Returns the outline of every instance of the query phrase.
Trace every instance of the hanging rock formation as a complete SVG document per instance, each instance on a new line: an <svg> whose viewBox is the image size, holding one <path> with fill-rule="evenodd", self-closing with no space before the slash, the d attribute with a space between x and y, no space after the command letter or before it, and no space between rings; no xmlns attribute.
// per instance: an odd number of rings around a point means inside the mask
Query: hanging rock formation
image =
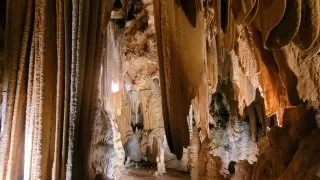
<svg viewBox="0 0 320 180"><path fill-rule="evenodd" d="M235 0L82 0L65 1L59 0L7 0L1 1L0 16L0 88L2 93L0 100L0 179L110 179L127 178L135 171L152 176L167 178L173 169L189 173L192 179L320 179L320 173L320 129L320 62L319 58L320 40L320 2L316 0Z"/></svg>
<svg viewBox="0 0 320 180"><path fill-rule="evenodd" d="M6 109L1 129L0 144L0 179L53 179L76 179L88 177L88 145L91 135L91 124L93 117L93 107L95 96L95 86L98 74L95 70L99 64L102 30L108 20L110 12L110 4L106 1L37 1L32 0L24 1L14 1L7 1L6 8L8 16L6 20L6 35L5 60L8 65L8 76L4 81L7 86L8 91L4 101Z"/></svg>
<svg viewBox="0 0 320 180"><path fill-rule="evenodd" d="M248 165L244 163L237 165L237 175L232 176L251 178L256 179L264 176L275 178L280 177L284 178L288 175L280 175L288 168L294 171L289 165L297 149L297 133L291 137L285 130L271 126L286 126L289 118L298 118L289 116L288 111L306 114L298 108L291 109L292 106L301 105L307 107L319 102L319 89L318 56L319 50L318 41L319 3L314 1L289 0L283 1L230 1L226 0L216 1L207 0L200 5L195 3L197 8L196 15L197 19L195 27L192 21L184 22L179 9L178 3L168 7L170 3L155 1L155 16L162 91L164 120L168 142L180 142L179 138L185 137L184 132L177 137L179 133L175 132L175 123L182 125L180 120L185 117L186 110L180 111L180 109L189 107L189 98L184 98L183 102L177 97L191 97L183 95L191 88L200 93L190 94L194 98L192 102L195 121L194 125L200 130L200 143L212 143L222 147L227 147L232 153L237 152L250 155L245 157L235 156L240 159L232 159L232 155L226 155L231 159L226 158L224 154L229 151L220 151L211 146L205 150L199 150L199 177L205 177L208 172L201 172L206 163L205 152L211 151L219 174L227 177L229 172L224 172L230 162L235 161L235 163L246 160L251 164L258 160L256 165ZM198 47L205 47L196 51L206 54L197 61L197 67L202 68L198 80L199 84L191 84L198 74L195 67L190 71L185 71L185 67L193 66L197 59L188 60L183 56L190 52L194 52L195 48L187 43L191 38L174 39L180 37L191 36L186 23L193 28L194 32L206 30L206 41L197 41L196 35L192 35L194 44L201 43ZM269 137L270 143L276 143L276 147L270 147L267 154L273 154L276 158L261 166L260 162L267 156L260 153L257 159L255 153L264 151L264 136ZM224 113L215 110L216 92L225 94L225 102L229 103L227 111L230 117L224 117ZM185 147L189 144L176 144L171 150L181 158L181 146ZM234 142L236 147L241 147L244 140L246 149L231 150ZM257 175L264 167L272 174ZM297 129L311 133L312 129L302 126ZM183 13L188 19L192 14L182 7ZM185 78L190 84L183 84L186 91L181 90L180 84L184 82ZM243 132L241 140L237 142L236 134ZM197 26L202 16L204 22L203 26ZM171 19L180 18L175 24L171 25ZM213 99L213 106L209 111L210 99ZM223 138L230 137L229 146ZM177 36L175 27L182 29ZM187 77L192 71L193 79ZM225 135L222 137L216 137L219 133ZM236 127L245 128L240 132ZM242 164L247 170L241 171ZM316 169L316 164L312 164L312 168ZM281 168L275 168L277 163ZM172 13L173 6L176 11ZM186 4L193 2L188 0ZM312 120L312 114L308 121ZM208 116L210 112L213 117ZM169 21L168 17L172 17Z"/></svg>
<svg viewBox="0 0 320 180"><path fill-rule="evenodd" d="M160 78L161 82L164 123L168 142L171 151L175 153L179 159L182 157L182 148L189 145L189 139L188 126L185 120L188 114L188 111L191 100L196 94L203 71L204 48L203 23L203 16L201 11L197 10L192 7L189 12L185 10L192 5L193 0L191 0L181 3L162 1L155 1L155 24L157 32L157 41L160 70ZM197 19L190 24L188 19Z"/></svg>

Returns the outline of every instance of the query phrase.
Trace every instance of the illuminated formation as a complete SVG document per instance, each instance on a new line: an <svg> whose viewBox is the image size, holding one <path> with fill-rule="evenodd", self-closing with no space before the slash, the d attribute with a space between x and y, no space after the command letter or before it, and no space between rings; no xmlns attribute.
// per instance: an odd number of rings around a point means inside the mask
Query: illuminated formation
<svg viewBox="0 0 320 180"><path fill-rule="evenodd" d="M320 179L320 173L320 40L320 0L314 0L71 0L1 0L0 8L0 180L67 179L151 179L155 178L204 180L209 179L255 180L268 179Z"/></svg>

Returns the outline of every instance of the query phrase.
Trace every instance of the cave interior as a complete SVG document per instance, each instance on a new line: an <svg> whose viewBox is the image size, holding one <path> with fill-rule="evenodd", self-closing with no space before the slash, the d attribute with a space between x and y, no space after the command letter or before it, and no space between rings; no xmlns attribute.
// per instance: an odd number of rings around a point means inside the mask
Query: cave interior
<svg viewBox="0 0 320 180"><path fill-rule="evenodd" d="M181 179L202 180L320 180L320 0L114 0L0 0L0 180L61 179L75 180L160 179L177 180Z"/></svg>

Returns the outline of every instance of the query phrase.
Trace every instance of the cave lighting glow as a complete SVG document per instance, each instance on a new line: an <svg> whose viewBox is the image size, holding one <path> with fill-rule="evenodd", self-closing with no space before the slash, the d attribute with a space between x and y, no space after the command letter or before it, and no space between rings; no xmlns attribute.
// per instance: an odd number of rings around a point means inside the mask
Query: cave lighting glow
<svg viewBox="0 0 320 180"><path fill-rule="evenodd" d="M35 114L34 106L32 106L27 113L26 128L25 140L24 149L24 180L29 180L31 175L31 171L32 155L32 150L33 134L33 127L34 125L32 119L34 118Z"/></svg>
<svg viewBox="0 0 320 180"><path fill-rule="evenodd" d="M111 90L113 93L116 93L120 90L119 83L115 83L112 79Z"/></svg>

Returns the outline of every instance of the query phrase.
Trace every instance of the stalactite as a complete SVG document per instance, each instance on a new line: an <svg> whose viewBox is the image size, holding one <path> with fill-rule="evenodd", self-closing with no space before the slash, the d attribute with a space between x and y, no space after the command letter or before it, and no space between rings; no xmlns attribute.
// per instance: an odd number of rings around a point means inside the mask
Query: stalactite
<svg viewBox="0 0 320 180"><path fill-rule="evenodd" d="M79 0L68 1L56 0L29 0L25 1L7 0L6 34L1 36L6 38L4 54L0 43L0 69L0 75L5 80L0 85L4 97L0 101L1 112L0 121L0 179L78 179L119 178L125 157L137 162L142 160L158 165L154 175L163 175L168 167L189 172L192 179L274 179L315 178L319 170L319 141L319 116L314 109L319 109L320 92L319 29L319 13L320 3L316 0L248 0L178 0L174 1L150 0L95 0L91 1Z"/></svg>
<svg viewBox="0 0 320 180"><path fill-rule="evenodd" d="M247 30L244 26L237 26L237 30L239 34L236 45L233 52L231 52L232 63L231 70L231 80L233 83L235 93L237 96L236 98L239 103L238 106L240 115L242 115L245 107L250 105L255 99L256 95L256 89L262 90L261 85L259 80L260 76L259 70L259 65L257 61L256 62L256 57L254 53L251 40L249 34Z"/></svg>
<svg viewBox="0 0 320 180"><path fill-rule="evenodd" d="M70 41L72 34L71 35L71 30L72 20L69 12L61 11L63 12L63 16L65 29L63 30L58 28L58 32L61 30L65 37L64 40L64 46L66 47L59 47L65 50L63 65L64 63L64 69L62 70L64 73L64 86L63 93L64 91L63 111L62 132L62 143L61 147L62 147L60 156L57 157L61 159L61 165L65 164L67 163L68 149L68 131L69 125L68 121L69 117L70 101L70 76L69 78L70 73L71 61L70 62L71 56L71 48L65 48L71 46L71 41ZM66 1L62 3L61 4L62 8L58 10L57 14L63 9L69 9L71 5L70 6L71 2ZM61 167L60 165L61 169L59 177L62 179L66 179L66 166ZM57 50L58 54L61 51ZM67 62L66 59L70 59ZM59 58L59 54L57 57ZM58 7L59 8L59 4Z"/></svg>
<svg viewBox="0 0 320 180"><path fill-rule="evenodd" d="M189 144L189 135L186 120L190 103L196 92L200 81L203 67L198 64L203 64L204 48L203 44L204 38L202 34L203 21L201 12L196 13L196 29L191 25L186 17L181 10L178 5L173 2L157 1L155 3L155 18L157 34L157 40L160 69L160 78L163 82L161 83L162 93L163 111L164 121L168 143L171 151L175 153L179 159L182 157L182 149ZM183 49L183 53L180 53L180 49ZM192 39L188 38L192 35ZM194 42L198 42L196 46Z"/></svg>
<svg viewBox="0 0 320 180"><path fill-rule="evenodd" d="M320 75L317 69L320 65L318 60L317 53L319 49L319 44L317 40L313 47L306 51L298 48L296 45L292 44L288 46L284 47L282 52L285 57L289 67L297 78L297 84L296 88L300 99L305 100L316 101L320 99L320 91L318 87L319 85Z"/></svg>
<svg viewBox="0 0 320 180"><path fill-rule="evenodd" d="M217 22L215 18L216 18L217 15L212 6L213 6L212 2L207 2L207 4L205 7L204 11L205 19L204 18L205 25L205 29L207 34L206 41L206 51L207 55L206 56L206 60L207 64L205 66L207 69L207 77L209 92L213 94L216 90L218 81L218 64L217 66L218 61L217 42L217 30L216 26Z"/></svg>
<svg viewBox="0 0 320 180"><path fill-rule="evenodd" d="M105 79L104 72L102 71L98 80L98 87L96 93L97 95L95 104L93 125L92 126L92 130L93 132L91 136L90 151L88 152L90 160L89 161L90 172L89 179L93 179L100 175L107 179L117 178L119 175L123 167L124 157L124 152L121 140L121 136L117 124L106 112L106 110L102 103L105 99L103 90L105 90L104 83L102 83ZM112 90L108 89L110 91Z"/></svg>
<svg viewBox="0 0 320 180"><path fill-rule="evenodd" d="M99 56L100 42L95 40L101 38L102 33L101 28L108 16L107 9L95 10L105 5L105 1L85 2L74 1L73 3L58 1L35 1L31 0L26 2L14 1L8 1L7 8L10 12L7 21L7 49L8 55L6 59L10 64L8 75L8 96L6 100L6 117L1 128L1 152L0 179L36 179L42 179L46 177L56 179L61 179L77 177L81 174L87 177L87 157L85 144L88 143L88 137L90 126L86 126L86 121L91 119L92 107L92 102L96 95L91 90L99 71L94 71L99 63ZM82 92L84 81L92 80L92 84ZM80 118L80 108L85 119ZM67 157L69 165L65 171ZM88 36L91 41L86 41ZM19 8L12 8L18 5ZM72 165L75 162L81 162Z"/></svg>
<svg viewBox="0 0 320 180"><path fill-rule="evenodd" d="M31 25L32 2L20 2L19 8L7 10L14 15L9 17L8 18L8 27L6 27L12 31L8 31L7 38L12 42L7 44L6 51L8 52L6 61L7 60L9 64L8 79L8 95L6 100L6 113L4 118L3 116L3 126L1 132L0 142L1 146L0 153L1 153L0 160L0 178L3 179L7 178L9 179L13 178L15 179L23 177L23 142L24 144L23 132L25 111L26 95L25 93L27 80L25 76L27 69L27 59L28 53L27 49L30 45ZM11 6L19 2L11 1L7 4ZM14 172L15 168L19 171ZM16 151L18 148L20 151Z"/></svg>
<svg viewBox="0 0 320 180"><path fill-rule="evenodd" d="M122 31L118 28L116 24L110 22L106 28L106 37L104 47L102 52L103 54L102 60L103 64L102 71L103 71L102 80L102 94L104 94L102 101L104 108L108 113L111 119L116 119L121 113L122 94L120 90L122 89L122 78L121 76L122 70L121 53L120 42L122 35ZM119 85L119 92L113 92L111 88L113 83Z"/></svg>
<svg viewBox="0 0 320 180"><path fill-rule="evenodd" d="M257 128L256 128L257 126L256 119L253 107L251 106L248 107L248 112L250 127L251 137L254 142L256 140L257 132Z"/></svg>
<svg viewBox="0 0 320 180"><path fill-rule="evenodd" d="M209 101L208 83L206 79L206 73L208 72L205 72L204 75L205 77L203 77L200 85L199 86L199 91L197 96L198 98L198 109L200 117L200 121L202 134L204 136L208 136L208 131L207 133L209 126L208 121L207 121L209 117Z"/></svg>
<svg viewBox="0 0 320 180"><path fill-rule="evenodd" d="M262 0L258 0L259 4L258 11L252 23L256 27L260 30L263 47L266 47L266 41L268 40L269 36L269 35L272 30L281 20L284 15L287 0L281 1L273 0L269 2L267 2ZM274 12L270 14L269 12Z"/></svg>
<svg viewBox="0 0 320 180"><path fill-rule="evenodd" d="M284 50L274 50L273 53L275 61L276 61L279 68L279 73L281 80L288 95L288 99L291 105L297 105L301 103L298 92L297 91L297 78L290 68L287 59L288 59L287 55Z"/></svg>
<svg viewBox="0 0 320 180"><path fill-rule="evenodd" d="M296 35L298 31L300 25L301 19L301 6L302 8L301 0L286 0L285 11L283 16L281 20L271 31L266 42L265 46L270 49L279 49L284 46L291 42Z"/></svg>
<svg viewBox="0 0 320 180"><path fill-rule="evenodd" d="M35 105L34 107L33 103L35 100L35 96L31 96L35 93L34 91L35 87L33 87L35 83L34 84L35 78L35 54L34 49L35 51L35 45L33 40L31 47L30 57L29 62L30 62L29 67L29 72L28 77L29 75L28 83L27 102L26 119L26 123L25 127L26 127L25 139L24 164L24 178L26 179L30 179L31 169L30 165L32 161L32 156L31 158L32 150L32 145L34 137L33 136L34 128L35 124L34 120L35 112Z"/></svg>
<svg viewBox="0 0 320 180"><path fill-rule="evenodd" d="M294 41L300 48L304 49L308 49L312 47L312 46L316 41L319 36L320 26L320 22L319 24L320 17L319 13L320 9L320 5L319 1L313 0L302 0L301 19L299 30L294 40Z"/></svg>
<svg viewBox="0 0 320 180"><path fill-rule="evenodd" d="M234 16L231 9L231 1L227 0L222 0L225 1L229 1L229 3L228 3L225 11L227 11L226 13L228 14L227 19L228 17L228 22L225 32L224 30L223 41L223 46L224 51L229 52L234 48L234 44L236 39L236 25L235 21Z"/></svg>
<svg viewBox="0 0 320 180"><path fill-rule="evenodd" d="M247 18L253 9L258 0L242 1L243 0L239 1L232 1L231 3L233 15L234 15L237 23L240 24L244 22Z"/></svg>
<svg viewBox="0 0 320 180"><path fill-rule="evenodd" d="M251 23L255 18L258 12L259 4L260 4L260 0L256 0L254 7L252 9L245 20L245 24L251 24Z"/></svg>
<svg viewBox="0 0 320 180"><path fill-rule="evenodd" d="M262 43L259 36L258 32L252 29L251 34L253 42L253 47L255 54L261 73L260 79L261 85L263 92L262 92L264 99L265 108L267 117L269 117L274 114L281 111L289 105L288 100L287 92L279 76L279 68L274 58L272 50L266 50L261 47ZM279 117L282 118L282 114L280 114ZM280 118L280 125L282 121Z"/></svg>

